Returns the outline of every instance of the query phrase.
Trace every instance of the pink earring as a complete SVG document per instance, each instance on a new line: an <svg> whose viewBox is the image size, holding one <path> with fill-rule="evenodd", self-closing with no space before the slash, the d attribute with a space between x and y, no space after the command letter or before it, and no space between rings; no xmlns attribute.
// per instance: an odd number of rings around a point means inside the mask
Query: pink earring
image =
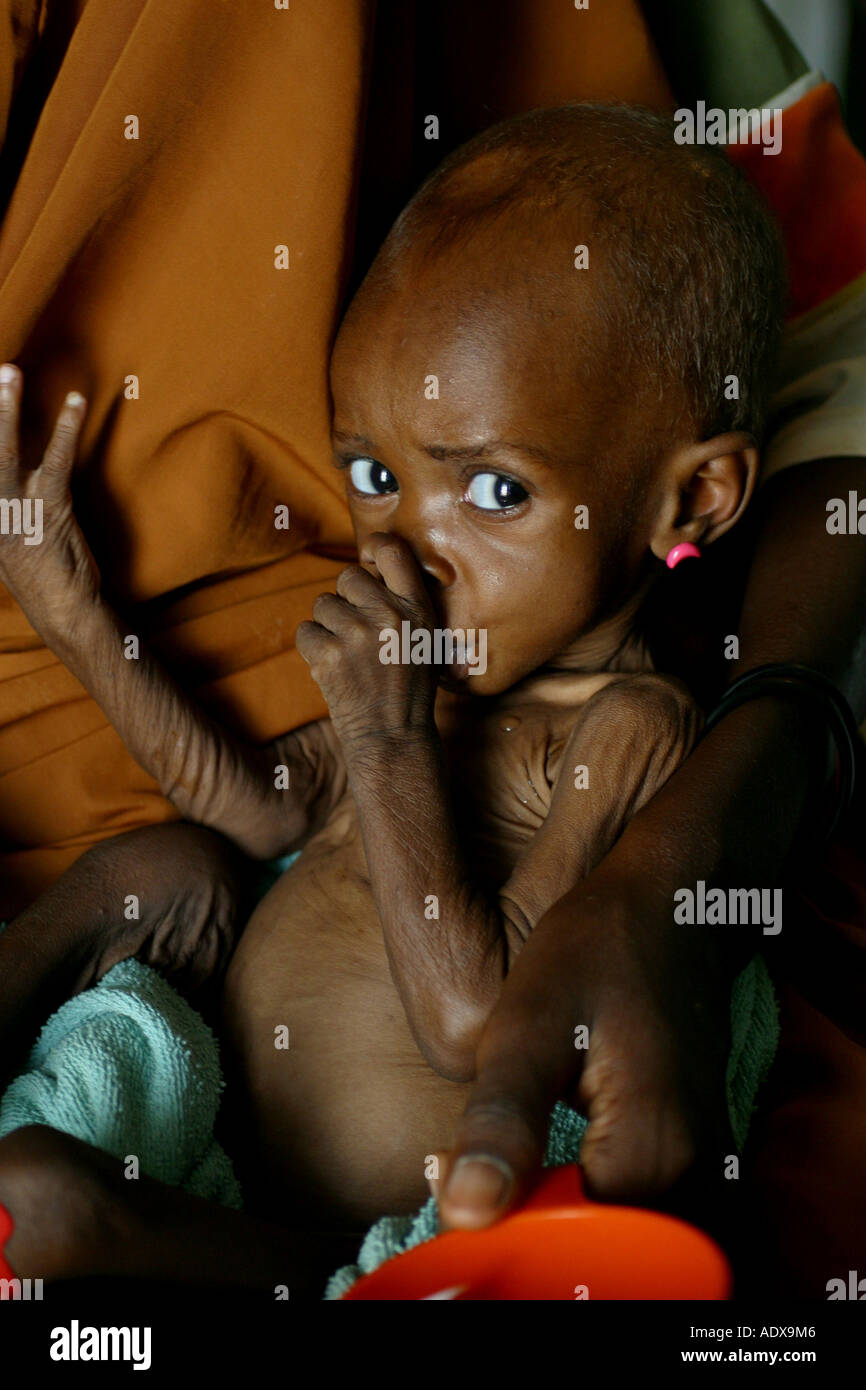
<svg viewBox="0 0 866 1390"><path fill-rule="evenodd" d="M673 547L668 553L666 557L666 564L669 569L673 569L683 560L687 558L701 558L701 553L699 548L695 545L688 542L684 542Z"/></svg>

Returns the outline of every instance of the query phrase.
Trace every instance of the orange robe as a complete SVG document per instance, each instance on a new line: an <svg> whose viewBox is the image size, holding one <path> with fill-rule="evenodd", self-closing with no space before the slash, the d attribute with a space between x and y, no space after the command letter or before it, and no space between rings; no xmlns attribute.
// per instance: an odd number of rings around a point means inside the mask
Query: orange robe
<svg viewBox="0 0 866 1390"><path fill-rule="evenodd" d="M427 167L479 127L516 110L584 96L668 105L668 87L634 0L608 0L583 12L558 0L484 0L468 8L453 0L431 8L396 0L291 0L287 10L262 0L0 0L0 199L0 360L16 360L24 371L26 457L36 461L64 394L73 387L88 397L89 411L75 483L76 506L115 605L212 710L262 741L324 714L324 705L292 643L296 627L351 553L352 534L340 479L330 462L327 362L346 291ZM19 910L95 840L175 815L79 685L37 639L19 609L0 588L0 918ZM424 115L440 117L440 141L424 143ZM275 529L275 506L289 506L289 530ZM280 246L288 249L288 269L276 268Z"/></svg>

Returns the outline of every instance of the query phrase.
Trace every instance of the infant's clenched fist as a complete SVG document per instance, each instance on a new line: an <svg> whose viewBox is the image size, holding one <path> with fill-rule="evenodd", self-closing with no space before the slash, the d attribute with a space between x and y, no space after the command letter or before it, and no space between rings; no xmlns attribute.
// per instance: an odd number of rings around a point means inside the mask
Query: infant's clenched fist
<svg viewBox="0 0 866 1390"><path fill-rule="evenodd" d="M380 658L385 630L400 630L401 622L408 621L414 630L432 628L435 617L419 566L405 540L391 533L376 533L366 540L360 564L347 567L338 577L336 594L323 594L315 602L312 621L300 624L295 643L327 701L332 721L347 754L371 738L427 733L431 729L438 673L433 665L385 664Z"/></svg>

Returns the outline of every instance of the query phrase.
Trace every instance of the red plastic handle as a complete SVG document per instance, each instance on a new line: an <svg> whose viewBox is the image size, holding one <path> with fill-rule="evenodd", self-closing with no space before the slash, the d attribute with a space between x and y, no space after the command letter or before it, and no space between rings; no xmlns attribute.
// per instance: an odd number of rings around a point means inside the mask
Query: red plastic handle
<svg viewBox="0 0 866 1390"><path fill-rule="evenodd" d="M688 1224L652 1210L595 1203L585 1196L580 1170L573 1164L545 1171L527 1203L483 1231L449 1231L389 1260L351 1287L343 1297L348 1301L429 1299L447 1293L458 1300L647 1300L718 1300L730 1297L730 1271L723 1253L708 1236Z"/></svg>
<svg viewBox="0 0 866 1390"><path fill-rule="evenodd" d="M14 1231L14 1222L11 1215L4 1206L0 1203L0 1278L13 1279L17 1277L5 1257L5 1246Z"/></svg>
<svg viewBox="0 0 866 1390"><path fill-rule="evenodd" d="M588 1204L579 1167L573 1163L568 1165L545 1170L538 1184L520 1208L521 1212L535 1211L539 1212L566 1207L572 1208Z"/></svg>

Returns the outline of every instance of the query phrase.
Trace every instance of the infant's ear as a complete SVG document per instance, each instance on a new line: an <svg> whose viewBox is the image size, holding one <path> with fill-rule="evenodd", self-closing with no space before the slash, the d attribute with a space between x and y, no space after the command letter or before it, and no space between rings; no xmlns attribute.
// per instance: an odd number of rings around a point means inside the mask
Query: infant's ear
<svg viewBox="0 0 866 1390"><path fill-rule="evenodd" d="M724 534L740 519L754 492L759 466L759 454L753 437L743 432L727 434L676 450L664 463L660 477L660 503L650 544L653 554L664 560L672 547L684 542L705 546Z"/></svg>

